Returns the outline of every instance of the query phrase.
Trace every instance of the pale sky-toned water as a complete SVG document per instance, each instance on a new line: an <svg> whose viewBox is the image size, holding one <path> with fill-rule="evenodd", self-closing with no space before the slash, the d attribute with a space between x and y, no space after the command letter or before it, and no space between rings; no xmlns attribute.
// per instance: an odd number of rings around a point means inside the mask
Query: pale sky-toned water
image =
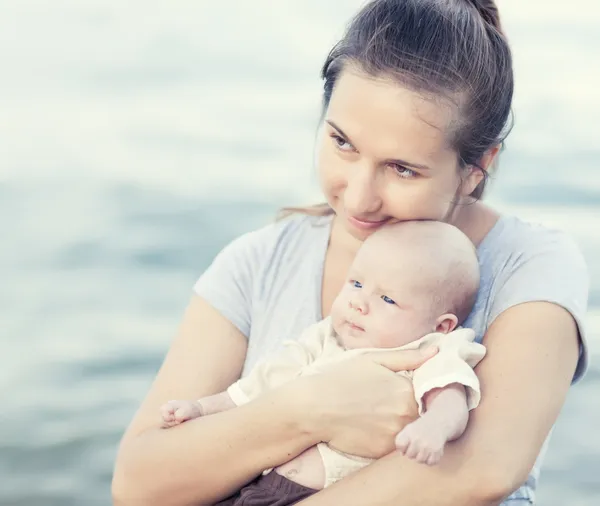
<svg viewBox="0 0 600 506"><path fill-rule="evenodd" d="M313 145L319 112L321 61L360 2L349 0L324 3L317 0L204 2L26 1L3 3L0 20L0 227L4 234L0 254L0 336L5 352L0 371L0 395L4 408L0 421L0 504L30 506L107 505L115 444L159 365L195 280L218 250L233 236L267 222L281 204L307 202L319 197L313 168ZM600 503L600 450L598 394L600 390L600 250L599 95L600 4L592 0L563 2L499 0L503 20L513 46L516 72L515 123L490 200L501 209L569 230L582 247L593 279L588 322L592 367L587 377L573 389L556 428L539 490L540 506L591 506Z"/></svg>

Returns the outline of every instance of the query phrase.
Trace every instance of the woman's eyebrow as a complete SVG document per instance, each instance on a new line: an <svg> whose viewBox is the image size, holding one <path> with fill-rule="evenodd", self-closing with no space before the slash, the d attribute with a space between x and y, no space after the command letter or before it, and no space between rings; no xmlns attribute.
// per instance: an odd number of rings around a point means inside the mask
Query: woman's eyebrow
<svg viewBox="0 0 600 506"><path fill-rule="evenodd" d="M420 170L425 171L431 171L432 169L428 166L421 164L415 163L400 159L386 159L384 163L396 164L401 166L410 167ZM345 134L341 128L335 124L332 120L326 119L325 121L341 135L349 144L354 145L350 140L349 136Z"/></svg>
<svg viewBox="0 0 600 506"><path fill-rule="evenodd" d="M343 137L347 140L349 140L349 138L343 131L343 130L332 121L328 119L324 120L333 128Z"/></svg>

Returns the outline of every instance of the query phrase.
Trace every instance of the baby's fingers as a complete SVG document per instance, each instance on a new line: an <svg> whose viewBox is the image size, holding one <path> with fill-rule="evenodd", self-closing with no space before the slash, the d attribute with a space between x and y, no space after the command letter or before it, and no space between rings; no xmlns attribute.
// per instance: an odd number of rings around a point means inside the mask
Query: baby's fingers
<svg viewBox="0 0 600 506"><path fill-rule="evenodd" d="M174 407L167 403L161 406L160 409L161 416L166 420L166 419L173 418L174 412Z"/></svg>
<svg viewBox="0 0 600 506"><path fill-rule="evenodd" d="M403 432L401 432L396 436L395 441L395 445L397 449L401 454L405 455L407 451L410 444L410 438Z"/></svg>
<svg viewBox="0 0 600 506"><path fill-rule="evenodd" d="M442 454L442 452L433 452L428 458L426 462L426 464L431 466L435 465L440 461Z"/></svg>
<svg viewBox="0 0 600 506"><path fill-rule="evenodd" d="M414 459L417 457L421 449L420 446L417 441L413 440L411 440L411 441L405 455L409 458Z"/></svg>
<svg viewBox="0 0 600 506"><path fill-rule="evenodd" d="M416 458L417 462L425 464L426 462L427 464L428 459L433 452L429 452L431 451L426 447L422 447L417 454Z"/></svg>
<svg viewBox="0 0 600 506"><path fill-rule="evenodd" d="M179 422L183 422L189 420L191 417L191 412L189 408L187 407L181 407L176 410L174 414L174 418Z"/></svg>

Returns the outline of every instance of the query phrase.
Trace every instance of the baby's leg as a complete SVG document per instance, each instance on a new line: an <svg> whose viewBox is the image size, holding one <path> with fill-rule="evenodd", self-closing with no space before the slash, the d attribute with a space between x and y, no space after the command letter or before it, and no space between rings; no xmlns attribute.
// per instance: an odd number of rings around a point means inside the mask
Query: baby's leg
<svg viewBox="0 0 600 506"><path fill-rule="evenodd" d="M313 446L302 453L290 461L275 468L274 472L294 482L309 488L317 490L323 489L325 482L325 471L322 459L317 446Z"/></svg>
<svg viewBox="0 0 600 506"><path fill-rule="evenodd" d="M168 428L192 419L228 410L236 407L228 393L226 391L214 395L202 398L196 401L188 400L173 400L161 406L160 410L163 420L163 427Z"/></svg>
<svg viewBox="0 0 600 506"><path fill-rule="evenodd" d="M443 454L444 447L446 443L459 437L464 432L468 419L468 410L465 390L462 385L452 384L447 387L430 392L426 397L425 402L427 410L420 418L407 425L396 437L396 447L401 453L422 463L433 465L438 463Z"/></svg>

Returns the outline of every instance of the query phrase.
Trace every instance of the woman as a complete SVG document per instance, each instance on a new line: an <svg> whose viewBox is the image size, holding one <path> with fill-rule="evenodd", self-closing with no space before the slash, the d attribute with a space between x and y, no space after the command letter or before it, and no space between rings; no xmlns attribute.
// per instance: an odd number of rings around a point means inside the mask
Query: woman
<svg viewBox="0 0 600 506"><path fill-rule="evenodd" d="M198 282L178 334L149 393L124 436L115 468L113 491L116 506L211 504L231 494L264 470L285 462L323 440L346 452L379 458L374 464L301 502L308 505L497 505L510 495L510 506L532 503L539 467L538 458L572 381L583 374L586 358L581 321L586 309L588 275L582 256L566 235L498 213L480 202L487 175L506 133L513 90L512 61L493 0L374 0L358 13L341 41L333 49L323 67L324 107L318 165L326 205L300 210L284 220L241 237L225 248ZM360 242L377 228L398 221L419 219L445 220L460 228L478 248L483 282L474 309L465 325L474 329L489 353L477 369L484 395L463 438L449 446L440 465L432 467L417 464L393 452L394 435L417 415L410 385L389 372L418 366L428 357L399 352L345 362L325 374L296 380L245 406L161 431L158 407L170 398L195 398L221 391L285 339L298 337L303 328L327 315Z"/></svg>

